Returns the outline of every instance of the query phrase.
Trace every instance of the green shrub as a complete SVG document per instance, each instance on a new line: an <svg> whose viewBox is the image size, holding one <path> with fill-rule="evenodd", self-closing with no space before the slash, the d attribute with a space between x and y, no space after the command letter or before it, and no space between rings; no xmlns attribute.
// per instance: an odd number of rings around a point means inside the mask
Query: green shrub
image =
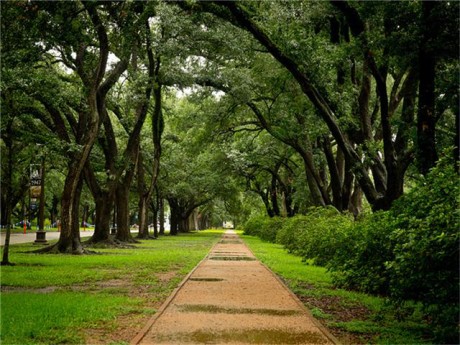
<svg viewBox="0 0 460 345"><path fill-rule="evenodd" d="M442 159L434 169L412 190L395 202L391 210L386 212L378 212L366 217L348 230L329 265L333 275L333 281L338 285L367 292L389 295L393 301L400 304L406 301L414 301L422 303L426 315L431 322L435 341L441 343L456 343L458 339L459 291L459 231L460 227L459 212L459 178L450 159Z"/></svg>
<svg viewBox="0 0 460 345"><path fill-rule="evenodd" d="M263 223L263 225L260 231L259 237L263 240L274 243L275 241L276 243L276 237L278 232L282 227L284 223L285 219L286 218L274 217L272 218L267 218L267 221Z"/></svg>
<svg viewBox="0 0 460 345"><path fill-rule="evenodd" d="M333 280L336 285L347 288L375 294L381 294L385 295L389 293L389 273L385 263L393 259L393 251L394 245L390 238L391 233L393 229L392 219L388 212L378 212L364 218L352 226L348 228L348 232L344 233L341 244L337 249L333 258L328 266L332 274Z"/></svg>
<svg viewBox="0 0 460 345"><path fill-rule="evenodd" d="M335 252L341 245L342 240L353 222L351 217L342 214L332 207L310 208L308 214L304 216L296 216L286 221L277 236L277 242L283 245L290 252L300 255L305 260L312 259L316 265L323 266L327 264L334 256Z"/></svg>
<svg viewBox="0 0 460 345"><path fill-rule="evenodd" d="M275 242L277 233L282 226L284 221L284 218L275 217L271 218L267 216L261 215L257 215L248 219L243 228L246 235L258 236L263 240L270 242Z"/></svg>
<svg viewBox="0 0 460 345"><path fill-rule="evenodd" d="M286 219L283 226L277 234L276 241L277 243L281 244L291 253L299 254L300 246L298 239L299 238L299 234L307 229L309 220L308 217L301 215L297 215L293 217Z"/></svg>
<svg viewBox="0 0 460 345"><path fill-rule="evenodd" d="M260 214L258 215L254 215L249 218L243 226L244 234L254 236L258 236L263 223L267 217L267 216Z"/></svg>
<svg viewBox="0 0 460 345"><path fill-rule="evenodd" d="M305 260L312 259L315 265L325 266L334 258L336 251L340 248L345 237L353 223L353 219L350 215L342 214L332 207L326 208L319 208L306 216L310 219L308 231L303 231L299 236L300 254Z"/></svg>
<svg viewBox="0 0 460 345"><path fill-rule="evenodd" d="M425 181L396 202L390 211L392 216L396 219L396 225L392 235L392 240L396 243L394 249L394 259L388 262L387 266L391 276L391 296L397 300L415 300L421 302L433 323L433 330L437 341L442 342L454 343L458 342L459 288L459 231L460 227L459 206L460 185L458 176L450 159L446 158L441 160L438 164L427 176Z"/></svg>

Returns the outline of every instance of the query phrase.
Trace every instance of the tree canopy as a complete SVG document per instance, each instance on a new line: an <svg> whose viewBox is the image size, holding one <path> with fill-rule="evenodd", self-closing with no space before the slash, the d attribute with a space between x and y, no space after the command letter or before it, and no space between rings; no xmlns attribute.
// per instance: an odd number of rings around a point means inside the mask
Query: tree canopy
<svg viewBox="0 0 460 345"><path fill-rule="evenodd" d="M270 216L290 216L305 212L309 206L331 206L358 216L364 209L386 210L404 194L405 187L429 172L444 151L448 148L458 162L458 26L459 2L399 2L224 1L70 2L10 1L2 4L2 78L1 82L2 130L2 226L36 216L26 203L29 194L28 165L38 163L39 154L46 158L46 217L62 224L61 239L50 251L83 253L78 224L91 216L96 228L91 242L134 242L129 229L135 219L140 228L139 237L149 237L148 224L163 226L165 208L171 219L171 233L220 224L223 220L243 221L252 212L264 211ZM114 222L118 226L115 240L109 234Z"/></svg>

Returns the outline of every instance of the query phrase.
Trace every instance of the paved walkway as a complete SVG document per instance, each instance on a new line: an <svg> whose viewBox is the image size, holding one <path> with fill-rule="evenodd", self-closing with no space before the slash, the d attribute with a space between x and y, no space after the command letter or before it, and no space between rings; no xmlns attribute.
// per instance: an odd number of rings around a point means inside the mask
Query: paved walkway
<svg viewBox="0 0 460 345"><path fill-rule="evenodd" d="M296 344L333 344L337 342L310 314L292 292L267 268L256 259L248 248L231 229L222 238L219 243L214 246L209 254L185 279L138 335L131 341L131 345L144 344Z"/></svg>

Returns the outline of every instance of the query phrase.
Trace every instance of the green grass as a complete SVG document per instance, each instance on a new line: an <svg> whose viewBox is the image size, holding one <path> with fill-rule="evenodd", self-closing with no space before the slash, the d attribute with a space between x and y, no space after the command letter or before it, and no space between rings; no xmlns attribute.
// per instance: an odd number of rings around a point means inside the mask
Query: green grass
<svg viewBox="0 0 460 345"><path fill-rule="evenodd" d="M430 342L423 337L427 332L427 326L417 311L419 306L413 306L404 310L397 310L384 298L347 290L339 289L333 286L330 275L325 268L302 262L300 257L288 253L281 245L265 242L253 236L240 235L256 256L260 260L283 279L294 293L305 303L315 317L319 319L325 326L345 344L354 343L387 344L425 344ZM401 313L406 313L405 317L401 317Z"/></svg>
<svg viewBox="0 0 460 345"><path fill-rule="evenodd" d="M117 315L123 312L127 306L134 306L139 304L139 300L131 299L125 297L106 294L89 294L70 292L57 292L48 294L28 293L11 293L3 294L1 299L2 315L2 344L37 344L41 343L50 344L68 343L81 344L84 340L79 331L81 327L90 326L95 322L112 322Z"/></svg>
<svg viewBox="0 0 460 345"><path fill-rule="evenodd" d="M30 244L11 245L10 250L10 259L16 266L5 266L1 268L1 344L81 344L84 340L82 330L90 326L113 328L116 316L132 313L141 314L151 314L155 312L151 307L143 307L148 303L162 303L184 277L209 251L213 244L217 242L223 232L215 230L161 237L157 240L142 241L133 249L95 249L100 254L83 256L29 253L37 247ZM149 292L149 300L136 294L136 288ZM161 280L157 276L172 271L171 279ZM109 283L115 280L123 281L121 285Z"/></svg>

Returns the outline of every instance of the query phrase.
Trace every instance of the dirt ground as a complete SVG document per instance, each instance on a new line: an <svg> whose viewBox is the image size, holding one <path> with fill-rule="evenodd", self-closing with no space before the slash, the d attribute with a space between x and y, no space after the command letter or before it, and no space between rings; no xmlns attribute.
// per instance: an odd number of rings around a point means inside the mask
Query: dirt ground
<svg viewBox="0 0 460 345"><path fill-rule="evenodd" d="M293 293L267 268L258 261L234 232L229 230L213 248L209 254L184 280L169 298L131 341L130 344L291 344L334 344L338 341L313 318ZM135 328L139 328L140 320L136 320Z"/></svg>

